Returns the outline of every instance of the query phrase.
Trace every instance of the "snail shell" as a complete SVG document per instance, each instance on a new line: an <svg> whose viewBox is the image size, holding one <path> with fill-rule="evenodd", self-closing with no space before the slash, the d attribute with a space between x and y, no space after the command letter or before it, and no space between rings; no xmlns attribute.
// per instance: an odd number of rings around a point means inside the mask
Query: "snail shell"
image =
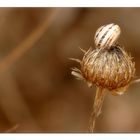
<svg viewBox="0 0 140 140"><path fill-rule="evenodd" d="M121 31L120 27L117 25L113 23L110 24L102 26L99 28L97 30L95 34L95 37L94 38L96 47L101 48L109 48L113 45L114 45L120 35Z"/></svg>

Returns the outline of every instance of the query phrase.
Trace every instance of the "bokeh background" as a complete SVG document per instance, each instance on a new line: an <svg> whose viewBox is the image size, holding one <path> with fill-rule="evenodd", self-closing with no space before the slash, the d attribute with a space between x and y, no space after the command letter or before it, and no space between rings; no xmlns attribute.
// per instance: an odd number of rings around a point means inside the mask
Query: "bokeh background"
<svg viewBox="0 0 140 140"><path fill-rule="evenodd" d="M90 88L82 81L76 80L71 74L71 68L79 65L67 58L72 58L70 57L81 59L84 54L78 49L80 47L86 50L91 46L95 49L94 40L94 35L97 28L104 24L115 23L121 27L122 33L119 42L125 47L128 52L131 52L133 59L136 63L136 72L135 79L140 77L140 8L0 8L0 132L59 132L63 133L68 132L88 132L88 124L93 105L96 87ZM140 83L138 83L130 86L126 94L119 96L113 96L110 92L106 91L107 95L103 104L102 113L99 117L96 124L96 132L140 132Z"/></svg>

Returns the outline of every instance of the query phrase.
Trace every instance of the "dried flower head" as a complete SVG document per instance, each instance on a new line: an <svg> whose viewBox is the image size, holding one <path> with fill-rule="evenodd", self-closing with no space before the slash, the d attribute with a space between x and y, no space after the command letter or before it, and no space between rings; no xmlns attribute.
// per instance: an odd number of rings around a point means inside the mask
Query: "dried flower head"
<svg viewBox="0 0 140 140"><path fill-rule="evenodd" d="M129 56L127 52L121 46L117 44L116 44L114 45L113 45L109 48L97 48L94 50L93 50L90 48L86 53L84 50L84 55L82 61L81 61L77 59L71 59L80 63L81 67L81 69L73 68L72 75L76 76L78 79L83 80L87 82L88 86L96 85L96 86L110 90L113 93L119 94L123 94L129 85L131 81L134 76L135 72L135 64L132 60L131 56Z"/></svg>

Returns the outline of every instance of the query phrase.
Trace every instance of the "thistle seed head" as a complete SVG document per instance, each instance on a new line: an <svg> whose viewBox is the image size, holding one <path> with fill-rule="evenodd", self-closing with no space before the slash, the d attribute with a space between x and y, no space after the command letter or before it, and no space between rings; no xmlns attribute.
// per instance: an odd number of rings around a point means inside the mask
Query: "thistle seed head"
<svg viewBox="0 0 140 140"><path fill-rule="evenodd" d="M73 69L72 74L78 78L78 79L85 80L90 87L93 85L99 86L99 87L107 89L117 94L123 94L129 85L129 84L134 76L135 72L135 64L132 60L131 56L129 56L125 50L120 45L116 44L114 45L112 45L109 49L105 48L99 49L101 48L95 48L97 49L93 50L91 48L86 52L84 54L82 61L75 59L75 61L79 62L81 66L81 68L80 70L76 68Z"/></svg>

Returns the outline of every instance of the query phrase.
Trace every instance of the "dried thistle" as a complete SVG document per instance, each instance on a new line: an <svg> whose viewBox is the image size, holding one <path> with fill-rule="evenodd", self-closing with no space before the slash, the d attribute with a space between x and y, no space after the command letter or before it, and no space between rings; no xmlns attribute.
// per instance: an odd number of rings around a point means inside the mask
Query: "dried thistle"
<svg viewBox="0 0 140 140"><path fill-rule="evenodd" d="M95 123L96 119L99 115L101 112L101 108L104 100L105 94L102 90L107 89L112 92L111 93L116 95L120 95L124 94L126 90L129 86L135 74L135 64L132 60L132 57L126 52L124 48L123 48L118 44L116 44L116 39L115 42L112 46L112 42L104 47L97 47L93 50L91 47L88 51L81 50L85 53L82 60L76 59L70 59L80 63L81 69L75 68L72 69L72 75L73 75L78 79L83 80L87 83L89 87L92 87L94 84L97 88L97 90L93 107L93 111L91 115L90 123L89 127L89 131L92 132L94 131ZM96 31L100 32L95 34L95 35L99 34L101 39L101 42L98 38L99 45L97 46L101 46L103 45L99 43L102 43L107 44L104 42L108 42L110 36L108 35L111 35L111 39L114 37L110 32L112 33L113 31L113 35L115 35L115 32L114 27L117 28L119 27L114 25L116 24L110 24L101 28L108 28L106 29L100 29L100 28ZM114 29L111 32L110 30ZM119 35L118 32L116 35Z"/></svg>
<svg viewBox="0 0 140 140"><path fill-rule="evenodd" d="M135 64L132 60L131 56L129 56L125 50L118 45L114 44L110 49L103 48L105 49L98 49L92 50L91 48L86 52L85 53L83 58L82 61L80 61L76 59L76 61L80 63L81 67L81 70L80 70L76 68L72 69L72 75L76 76L79 79L86 81L89 87L95 85L102 88L107 89L111 91L116 94L123 94L129 85L130 82L134 76L135 72Z"/></svg>

